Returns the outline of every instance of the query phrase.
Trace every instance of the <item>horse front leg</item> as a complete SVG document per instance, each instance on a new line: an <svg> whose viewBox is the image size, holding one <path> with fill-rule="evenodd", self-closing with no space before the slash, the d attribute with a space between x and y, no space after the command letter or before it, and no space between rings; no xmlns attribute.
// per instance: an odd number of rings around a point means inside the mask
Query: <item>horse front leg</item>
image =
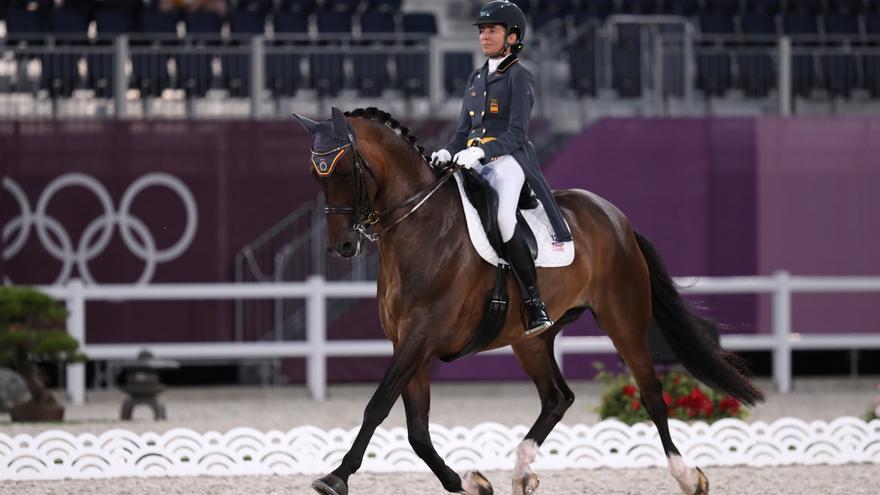
<svg viewBox="0 0 880 495"><path fill-rule="evenodd" d="M446 464L434 448L429 431L430 389L430 362L422 366L404 390L403 395L409 437L409 441L415 453L424 461L441 482L445 490L452 493L459 493L469 495L489 495L493 493L491 485L487 479L479 472L470 472L465 475L464 480Z"/></svg>
<svg viewBox="0 0 880 495"><path fill-rule="evenodd" d="M540 446L563 416L574 400L574 394L566 384L553 354L553 343L557 331L551 329L536 338L512 345L515 354L522 368L533 380L538 390L542 408L540 414L520 445L516 448L516 461L512 483L514 495L528 495L536 493L539 483L538 478L530 466L534 462Z"/></svg>
<svg viewBox="0 0 880 495"><path fill-rule="evenodd" d="M430 350L423 337L427 332L414 329L409 340L398 345L382 380L365 408L363 422L352 446L342 459L340 466L327 475L312 482L312 488L322 495L348 495L348 478L361 467L363 457L375 430L388 415L393 405L416 373L430 359Z"/></svg>

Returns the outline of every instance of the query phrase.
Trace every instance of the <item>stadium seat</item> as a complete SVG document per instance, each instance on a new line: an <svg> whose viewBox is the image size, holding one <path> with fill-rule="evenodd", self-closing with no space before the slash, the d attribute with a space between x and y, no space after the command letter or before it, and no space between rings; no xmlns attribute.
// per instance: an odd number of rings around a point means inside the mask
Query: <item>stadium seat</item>
<svg viewBox="0 0 880 495"><path fill-rule="evenodd" d="M436 35L438 32L437 23L434 14L430 13L408 13L403 16L402 24L404 33L411 34L417 34Z"/></svg>
<svg viewBox="0 0 880 495"><path fill-rule="evenodd" d="M617 40L612 46L612 86L621 98L636 98L641 96L642 92L641 65L641 30L639 25L629 24L623 24L618 27Z"/></svg>
<svg viewBox="0 0 880 495"><path fill-rule="evenodd" d="M265 15L271 12L274 3L273 0L239 0L237 6L237 10L259 13L263 15L265 20Z"/></svg>
<svg viewBox="0 0 880 495"><path fill-rule="evenodd" d="M443 59L443 70L444 88L447 95L454 97L460 97L464 92L467 81L471 73L475 70L473 58L473 54L468 52L445 52Z"/></svg>
<svg viewBox="0 0 880 495"><path fill-rule="evenodd" d="M825 24L825 32L830 35L858 35L860 31L859 28L859 21L856 15L846 13L834 12L823 17Z"/></svg>
<svg viewBox="0 0 880 495"><path fill-rule="evenodd" d="M757 35L776 36L777 32L776 21L774 16L750 12L742 15L741 20L742 31L744 34Z"/></svg>
<svg viewBox="0 0 880 495"><path fill-rule="evenodd" d="M289 10L275 12L272 17L273 26L275 34L288 35L308 35L309 31L308 20L308 15L300 12Z"/></svg>
<svg viewBox="0 0 880 495"><path fill-rule="evenodd" d="M315 12L317 4L316 0L282 0L279 7L279 11L293 12L299 14L307 16Z"/></svg>
<svg viewBox="0 0 880 495"><path fill-rule="evenodd" d="M745 5L746 12L772 16L779 14L782 8L782 4L781 0L746 0Z"/></svg>
<svg viewBox="0 0 880 495"><path fill-rule="evenodd" d="M516 4L526 16L530 15L533 9L532 6L532 0L512 0L512 3Z"/></svg>
<svg viewBox="0 0 880 495"><path fill-rule="evenodd" d="M397 55L395 60L396 66L396 80L394 84L396 88L400 90L406 97L421 97L427 95L428 87L428 66L429 60L426 54L401 53Z"/></svg>
<svg viewBox="0 0 880 495"><path fill-rule="evenodd" d="M388 13L396 13L400 11L402 6L402 0L367 0L366 11L372 11Z"/></svg>
<svg viewBox="0 0 880 495"><path fill-rule="evenodd" d="M87 35L89 21L83 13L77 9L65 7L60 7L53 10L51 16L51 22L52 32L58 34L64 34L66 38L73 35L82 35L83 38Z"/></svg>
<svg viewBox="0 0 880 495"><path fill-rule="evenodd" d="M344 55L340 53L332 54L314 54L310 55L311 81L311 86L318 91L319 95L336 96L345 85ZM334 11L319 11L316 18L319 34L323 36L330 35L352 35L352 18L350 14Z"/></svg>
<svg viewBox="0 0 880 495"><path fill-rule="evenodd" d="M11 8L7 11L6 20L6 26L9 39L15 39L14 34L22 34L39 33L45 31L40 13L36 11L30 11L18 8Z"/></svg>
<svg viewBox="0 0 880 495"><path fill-rule="evenodd" d="M570 67L570 86L578 96L595 96L597 91L596 68L596 47L595 43L596 27L596 23L590 23L579 39L568 47L567 55Z"/></svg>
<svg viewBox="0 0 880 495"><path fill-rule="evenodd" d="M303 79L300 67L301 56L289 47L308 44L307 39L293 42L285 41L274 41L266 60L267 85L276 97L293 97L303 84ZM293 35L304 36L308 35L308 15L314 8L314 2L300 1L291 6L289 2L283 2L282 6L287 9L275 11L272 17L274 32L278 35Z"/></svg>
<svg viewBox="0 0 880 495"><path fill-rule="evenodd" d="M363 0L333 0L333 1L323 3L323 9L326 10L346 14L350 16L357 12Z"/></svg>
<svg viewBox="0 0 880 495"><path fill-rule="evenodd" d="M793 2L788 2L788 13L796 13L815 16L823 10L823 0L798 0Z"/></svg>
<svg viewBox="0 0 880 495"><path fill-rule="evenodd" d="M141 30L145 33L169 38L162 42L146 42L133 38L130 42L134 51L131 56L132 64L132 82L141 92L144 96L159 96L163 89L172 87L167 65L169 57L162 50L162 46L174 44L173 40L176 35L178 16L176 12L163 12L153 9L145 9L141 16Z"/></svg>
<svg viewBox="0 0 880 495"><path fill-rule="evenodd" d="M574 9L574 0L537 0L537 4L533 3L534 9L532 9L530 13L534 15L541 13L549 13L558 16L562 16L570 14Z"/></svg>
<svg viewBox="0 0 880 495"><path fill-rule="evenodd" d="M698 0L666 0L663 5L663 12L670 14L691 17L695 15L699 10Z"/></svg>
<svg viewBox="0 0 880 495"><path fill-rule="evenodd" d="M394 36L396 29L394 21L394 17L384 12L374 11L369 11L364 13L360 17L360 22L361 32L365 38L374 35L388 37L388 41L381 41L380 44L393 44L392 34Z"/></svg>
<svg viewBox="0 0 880 495"><path fill-rule="evenodd" d="M557 35L561 36L565 28L564 19L558 15L548 12L537 12L531 18L531 26L534 33L540 31L546 27L550 26Z"/></svg>
<svg viewBox="0 0 880 495"><path fill-rule="evenodd" d="M828 13L837 13L852 14L856 15L861 12L863 4L862 0L836 0L832 1L829 1L828 9Z"/></svg>
<svg viewBox="0 0 880 495"><path fill-rule="evenodd" d="M603 19L612 14L615 9L615 0L593 0L588 2L582 2L574 14L577 16L582 13L588 15L591 17Z"/></svg>
<svg viewBox="0 0 880 495"><path fill-rule="evenodd" d="M880 34L880 12L873 12L865 14L864 19L865 30L866 34L871 35L876 35Z"/></svg>
<svg viewBox="0 0 880 495"><path fill-rule="evenodd" d="M734 20L732 16L722 14L713 12L708 13L703 13L699 15L698 20L700 31L704 34L727 35L732 35L735 31Z"/></svg>
<svg viewBox="0 0 880 495"><path fill-rule="evenodd" d="M658 0L622 0L622 8L623 12L632 14L643 15L654 14L658 9Z"/></svg>
<svg viewBox="0 0 880 495"><path fill-rule="evenodd" d="M807 96L816 83L815 59L811 53L795 53L792 57L792 88L795 93L803 96ZM782 20L783 32L795 38L800 37L814 42L818 34L818 28L815 15L803 13L794 13L783 16Z"/></svg>
<svg viewBox="0 0 880 495"><path fill-rule="evenodd" d="M738 12L740 7L739 0L705 0L706 9L711 12L721 13L729 15L733 15Z"/></svg>
<svg viewBox="0 0 880 495"><path fill-rule="evenodd" d="M212 36L219 36L222 25L220 17L213 13L201 11L195 11L186 13L184 18L188 38L195 38L195 40L185 53L176 57L178 73L181 84L189 96L203 96L212 85L214 78L212 71L212 55L207 53L207 47L217 45L220 40L210 39L201 39L197 37Z"/></svg>
<svg viewBox="0 0 880 495"><path fill-rule="evenodd" d="M262 11L258 10L234 10L229 14L230 33L240 35L255 35L264 34L266 17Z"/></svg>
<svg viewBox="0 0 880 495"><path fill-rule="evenodd" d="M106 53L89 53L87 56L89 87L95 90L97 97L108 97L112 96L114 81L114 58L112 54ZM114 35L132 32L132 20L131 13L124 10L115 8L98 10L95 14L96 29L99 37L110 37Z"/></svg>

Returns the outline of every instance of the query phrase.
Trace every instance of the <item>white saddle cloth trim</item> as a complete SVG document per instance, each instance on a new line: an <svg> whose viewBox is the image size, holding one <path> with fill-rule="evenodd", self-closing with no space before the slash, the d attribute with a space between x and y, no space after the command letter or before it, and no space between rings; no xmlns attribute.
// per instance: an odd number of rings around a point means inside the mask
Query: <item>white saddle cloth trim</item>
<svg viewBox="0 0 880 495"><path fill-rule="evenodd" d="M538 201L539 207L529 210L521 210L522 215L534 234L538 248L538 256L534 264L539 267L564 267L572 263L574 256L574 241L564 242L554 242L552 237L553 231L543 205ZM478 212L468 199L464 189L461 173L456 173L455 177L459 191L471 242L478 254L487 262L496 267L499 263L508 264L493 249L483 228Z"/></svg>

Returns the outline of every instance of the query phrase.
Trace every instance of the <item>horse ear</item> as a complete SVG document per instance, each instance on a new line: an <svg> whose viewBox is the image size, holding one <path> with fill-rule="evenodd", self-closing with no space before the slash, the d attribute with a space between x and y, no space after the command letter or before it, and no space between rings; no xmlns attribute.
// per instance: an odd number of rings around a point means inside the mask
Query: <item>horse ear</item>
<svg viewBox="0 0 880 495"><path fill-rule="evenodd" d="M336 136L343 140L346 140L353 144L357 141L352 130L343 112L338 107L332 107L332 119L333 129Z"/></svg>
<svg viewBox="0 0 880 495"><path fill-rule="evenodd" d="M293 115L306 130L312 135L314 135L316 129L319 124L318 122L312 120L295 113Z"/></svg>

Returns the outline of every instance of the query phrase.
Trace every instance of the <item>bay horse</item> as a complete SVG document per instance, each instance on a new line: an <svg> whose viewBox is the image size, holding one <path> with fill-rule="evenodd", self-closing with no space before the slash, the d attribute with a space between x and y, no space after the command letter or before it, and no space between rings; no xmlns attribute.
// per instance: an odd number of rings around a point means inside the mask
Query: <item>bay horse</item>
<svg viewBox="0 0 880 495"><path fill-rule="evenodd" d="M347 495L349 476L359 468L371 438L398 398L403 397L410 445L449 492L472 495L493 494L491 483L478 471L461 476L449 467L434 448L429 434L430 368L433 359L455 354L470 342L483 312L485 298L494 285L494 267L483 261L471 245L456 185L449 178L453 170L439 171L430 165L408 130L388 114L372 107L345 113L333 107L333 118L320 123L295 115L313 137L311 167L325 194L328 249L347 259L359 254L365 237L376 242L379 256L378 303L382 329L393 344L393 356L382 380L366 406L361 427L351 447L335 470L311 484L321 495ZM681 363L700 381L751 406L764 396L746 377L744 364L736 355L723 350L712 336L716 324L695 314L680 295L652 244L630 226L625 216L609 202L588 191L573 189L553 192L576 241L574 261L567 267L538 269L540 289L555 324L543 333L527 336L516 310L509 311L501 331L488 350L510 345L520 365L536 384L541 403L540 414L518 448L513 483L515 494L537 493L538 477L529 467L545 439L575 399L554 358L554 338L564 327L589 309L633 374L643 403L658 431L671 473L685 495L708 495L708 480L702 470L686 466L671 438L661 384L656 376L646 334L653 319ZM514 281L510 279L511 309L521 303Z"/></svg>

